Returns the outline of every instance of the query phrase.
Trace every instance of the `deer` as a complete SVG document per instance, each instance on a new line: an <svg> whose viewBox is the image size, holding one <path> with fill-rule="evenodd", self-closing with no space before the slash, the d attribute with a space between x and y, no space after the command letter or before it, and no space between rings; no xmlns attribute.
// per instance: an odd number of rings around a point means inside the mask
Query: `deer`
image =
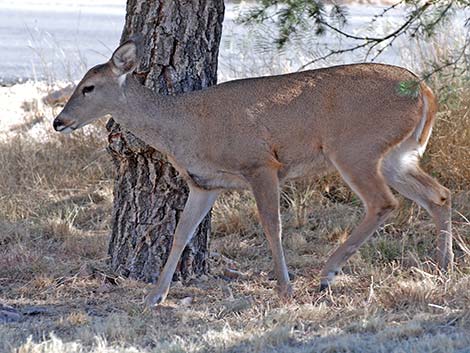
<svg viewBox="0 0 470 353"><path fill-rule="evenodd" d="M424 208L434 220L437 233L436 262L441 269L451 270L453 261L451 219L451 192L421 169L419 162L427 146L436 117L438 102L431 89L411 71L397 66L373 63L349 64L280 75L234 80L196 91L175 95L158 95L140 83L133 73L139 65L141 46L140 41L131 38L117 48L108 62L93 67L83 77L63 109L53 121L53 129L67 134L102 117L110 116L140 139L165 155L189 185L189 196L175 231L169 256L157 281L145 299L145 304L150 307L158 306L166 299L177 264L184 249L201 221L210 210L222 190L247 189L254 195L261 224L271 252L280 298L292 298L293 293L283 248L280 214L280 186L284 181L336 171L362 202L365 209L364 216L348 237L329 257L320 274L320 290L328 289L346 262L392 213L399 206L392 189ZM397 88L407 82L416 82L416 94L404 94Z"/></svg>

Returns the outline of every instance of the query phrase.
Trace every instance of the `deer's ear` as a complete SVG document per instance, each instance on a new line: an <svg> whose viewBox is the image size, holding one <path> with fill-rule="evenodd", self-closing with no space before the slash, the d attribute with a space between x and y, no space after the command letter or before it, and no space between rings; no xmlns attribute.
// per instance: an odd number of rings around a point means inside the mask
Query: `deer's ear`
<svg viewBox="0 0 470 353"><path fill-rule="evenodd" d="M139 63L138 50L137 43L133 40L128 40L116 49L112 56L111 61L113 72L119 76L130 73L135 70Z"/></svg>

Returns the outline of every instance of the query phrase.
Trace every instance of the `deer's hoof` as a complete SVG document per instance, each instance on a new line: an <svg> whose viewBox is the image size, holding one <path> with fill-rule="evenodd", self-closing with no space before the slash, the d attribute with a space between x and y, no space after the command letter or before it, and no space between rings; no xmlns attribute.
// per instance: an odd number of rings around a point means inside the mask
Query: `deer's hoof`
<svg viewBox="0 0 470 353"><path fill-rule="evenodd" d="M148 308L153 308L163 303L165 299L165 296L160 294L150 294L146 297L145 302L145 306Z"/></svg>
<svg viewBox="0 0 470 353"><path fill-rule="evenodd" d="M279 297L285 300L289 300L293 298L293 289L291 285L289 284L283 287L278 287L278 291Z"/></svg>
<svg viewBox="0 0 470 353"><path fill-rule="evenodd" d="M452 251L449 251L449 252L438 257L438 261L439 269L444 273L452 273L453 269L454 255Z"/></svg>
<svg viewBox="0 0 470 353"><path fill-rule="evenodd" d="M321 284L320 282L319 292L321 292L325 290L329 287L329 285L326 281L326 283L322 282Z"/></svg>
<svg viewBox="0 0 470 353"><path fill-rule="evenodd" d="M320 286L319 290L320 292L325 290L330 287L330 285L334 282L335 278L339 273L339 270L333 270L335 271L330 271L326 276L322 277L322 278L320 282Z"/></svg>

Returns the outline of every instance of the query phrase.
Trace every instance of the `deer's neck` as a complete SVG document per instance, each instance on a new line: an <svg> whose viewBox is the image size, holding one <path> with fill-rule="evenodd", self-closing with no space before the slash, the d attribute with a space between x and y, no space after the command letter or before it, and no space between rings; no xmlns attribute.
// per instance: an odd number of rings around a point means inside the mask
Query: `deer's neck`
<svg viewBox="0 0 470 353"><path fill-rule="evenodd" d="M176 151L177 146L184 142L185 136L184 137L185 130L182 126L188 117L183 113L184 105L181 101L180 97L159 95L141 84L131 77L128 77L122 87L123 91L118 103L112 113L114 119L124 127L145 142L161 152L168 154L174 155Z"/></svg>

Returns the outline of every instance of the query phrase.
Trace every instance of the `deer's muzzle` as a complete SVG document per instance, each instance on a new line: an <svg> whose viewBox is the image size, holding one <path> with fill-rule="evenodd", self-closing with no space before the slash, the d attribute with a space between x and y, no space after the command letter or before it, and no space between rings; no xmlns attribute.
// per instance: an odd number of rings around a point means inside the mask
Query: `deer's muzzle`
<svg viewBox="0 0 470 353"><path fill-rule="evenodd" d="M55 118L53 122L53 126L56 131L64 133L68 133L74 131L78 126L77 122L75 120L62 117L60 115Z"/></svg>

